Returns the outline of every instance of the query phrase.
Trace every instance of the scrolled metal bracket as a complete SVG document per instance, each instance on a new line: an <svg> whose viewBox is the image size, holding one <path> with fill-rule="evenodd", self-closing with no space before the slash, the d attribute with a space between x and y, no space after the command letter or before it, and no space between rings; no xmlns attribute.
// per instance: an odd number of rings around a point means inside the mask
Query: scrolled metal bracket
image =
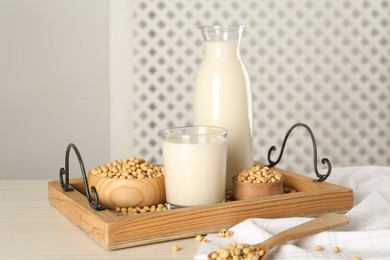
<svg viewBox="0 0 390 260"><path fill-rule="evenodd" d="M84 183L87 198L90 205L92 209L99 211L105 209L105 207L99 205L99 199L97 191L95 187L93 185L91 188L91 192L93 193L95 200L96 201L92 200L91 195L89 190L88 181L86 175L84 164L78 149L77 148L73 143L70 143L67 147L65 155L65 168L60 168L59 173L59 178L62 190L66 192L73 191L73 188L69 187L69 158L70 150L73 149L78 159Z"/></svg>
<svg viewBox="0 0 390 260"><path fill-rule="evenodd" d="M276 147L274 146L271 147L268 152L268 159L269 163L268 167L273 167L278 164L282 157L286 143L291 132L297 127L303 127L307 130L310 135L312 141L313 147L313 160L314 170L318 179L313 181L316 182L322 182L326 180L329 176L331 172L332 168L330 161L326 158L323 158L321 161L322 164L327 164L328 169L326 173L324 174L320 174L318 170L317 163L317 147L315 138L312 131L308 125L301 123L296 123L290 128L286 134L286 135L282 144L280 153L276 161L272 161L271 158L271 153L276 150Z"/></svg>

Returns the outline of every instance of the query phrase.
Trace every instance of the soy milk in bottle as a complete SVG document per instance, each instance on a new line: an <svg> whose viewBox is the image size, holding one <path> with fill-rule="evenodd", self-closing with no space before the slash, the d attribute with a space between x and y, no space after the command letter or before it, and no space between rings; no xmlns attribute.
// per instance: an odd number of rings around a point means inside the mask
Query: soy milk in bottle
<svg viewBox="0 0 390 260"><path fill-rule="evenodd" d="M244 65L241 60L239 50L241 36L245 26L241 25L233 26L221 26L204 26L200 27L204 41L204 57L196 77L194 93L194 125L201 125L218 126L227 129L228 154L227 158L226 189L231 189L233 185L232 177L240 172L241 169L253 167L253 147L252 124L252 105L250 83L248 75Z"/></svg>

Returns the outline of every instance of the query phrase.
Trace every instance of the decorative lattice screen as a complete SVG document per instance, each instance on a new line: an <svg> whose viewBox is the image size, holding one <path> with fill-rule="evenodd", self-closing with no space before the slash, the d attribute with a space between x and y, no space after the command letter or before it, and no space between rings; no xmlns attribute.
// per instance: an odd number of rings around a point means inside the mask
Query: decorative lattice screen
<svg viewBox="0 0 390 260"><path fill-rule="evenodd" d="M311 127L317 139L319 157L329 157L334 166L371 164L390 165L390 52L390 0L344 0L260 1L256 0L236 1L186 1L182 0L160 1L134 0L133 5L133 63L135 104L134 131L134 153L152 160L161 161L160 129L172 126L192 124L192 92L196 72L203 55L201 33L197 30L197 25L228 24L244 24L248 27L242 39L241 54L250 76L253 95L255 160L265 161L269 147L276 144L278 149L288 128L296 122L303 122ZM290 137L280 166L302 172L312 172L312 144L305 131L296 129Z"/></svg>

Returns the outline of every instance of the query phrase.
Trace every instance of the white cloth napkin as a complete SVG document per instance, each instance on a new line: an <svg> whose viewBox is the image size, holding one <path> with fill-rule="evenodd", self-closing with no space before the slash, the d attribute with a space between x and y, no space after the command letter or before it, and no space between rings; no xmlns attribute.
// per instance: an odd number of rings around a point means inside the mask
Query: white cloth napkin
<svg viewBox="0 0 390 260"><path fill-rule="evenodd" d="M347 214L351 222L344 226L294 241L271 250L270 259L351 259L356 256L360 259L390 259L390 167L365 166L363 167L356 167L334 168L327 181L336 184L352 189L354 193L354 206ZM194 257L197 260L206 259L209 253L232 242L255 244L263 241L272 235L280 232L288 228L310 220L310 218L295 217L291 218L268 219L256 218L248 219L229 229L234 231L234 235L229 238L222 238L215 234L206 235L210 243L202 243ZM342 250L338 253L333 252L333 246L337 246ZM317 245L323 246L323 251L315 251Z"/></svg>

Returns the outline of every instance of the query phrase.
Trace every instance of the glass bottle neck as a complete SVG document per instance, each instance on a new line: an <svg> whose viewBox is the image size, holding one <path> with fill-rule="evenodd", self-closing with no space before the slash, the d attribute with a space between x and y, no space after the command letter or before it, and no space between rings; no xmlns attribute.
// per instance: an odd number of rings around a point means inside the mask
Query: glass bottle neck
<svg viewBox="0 0 390 260"><path fill-rule="evenodd" d="M221 59L228 58L240 58L239 49L240 42L242 34L245 28L245 25L236 25L228 26L219 25L215 26L204 26L200 27L204 41L205 53L205 57Z"/></svg>
<svg viewBox="0 0 390 260"><path fill-rule="evenodd" d="M235 41L240 42L242 34L246 26L242 25L231 25L229 26L217 25L215 26L201 26L200 29L202 33L203 38L205 42L226 42Z"/></svg>
<svg viewBox="0 0 390 260"><path fill-rule="evenodd" d="M234 58L236 59L240 57L239 50L239 43L237 42L232 41L230 42L205 42L204 45L205 58L222 59L230 59Z"/></svg>

